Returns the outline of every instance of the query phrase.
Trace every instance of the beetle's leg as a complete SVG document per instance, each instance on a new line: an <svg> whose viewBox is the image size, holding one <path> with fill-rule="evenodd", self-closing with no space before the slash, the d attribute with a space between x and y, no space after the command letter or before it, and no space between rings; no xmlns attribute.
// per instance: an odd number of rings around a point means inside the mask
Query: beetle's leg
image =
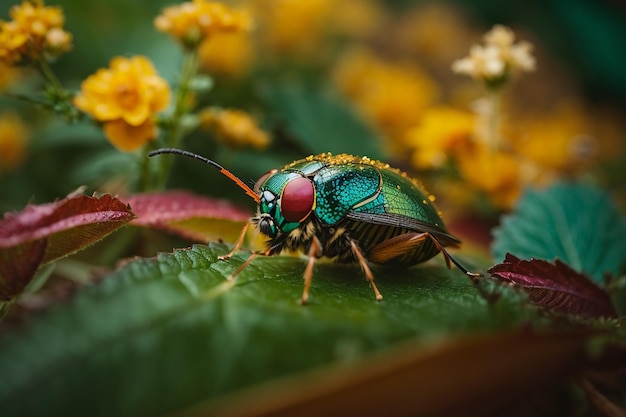
<svg viewBox="0 0 626 417"><path fill-rule="evenodd" d="M479 273L474 273L469 271L463 266L453 257L447 252L434 236L427 234L431 239L437 248L443 255L447 265L450 269L450 261L460 270L469 277L473 280L483 275Z"/></svg>
<svg viewBox="0 0 626 417"><path fill-rule="evenodd" d="M250 222L247 222L244 226L233 248L227 255L223 255L218 257L219 260L227 260L229 259L238 251L242 244L245 237L250 224Z"/></svg>
<svg viewBox="0 0 626 417"><path fill-rule="evenodd" d="M372 249L368 255L369 260L376 263L384 263L396 257L411 251L416 247L422 244L428 237L428 233L420 233L412 232L396 236L380 243Z"/></svg>
<svg viewBox="0 0 626 417"><path fill-rule="evenodd" d="M246 261L235 270L226 280L231 281L235 279L239 274L242 271L260 254L257 252L253 252Z"/></svg>
<svg viewBox="0 0 626 417"><path fill-rule="evenodd" d="M313 268L315 261L319 255L321 245L317 237L313 236L310 247L308 253L308 260L307 265L304 272L304 287L301 299L301 304L304 305L307 303L309 296L309 290L312 279L313 272Z"/></svg>
<svg viewBox="0 0 626 417"><path fill-rule="evenodd" d="M470 278L474 278L482 276L481 274L470 272L458 262L455 258L451 256L434 236L428 232L420 233L413 232L403 234L387 240L381 243L371 250L369 257L372 262L384 263L415 248L417 246L422 244L426 239L430 238L434 245L443 254L447 267L451 269L451 262L460 270Z"/></svg>
<svg viewBox="0 0 626 417"><path fill-rule="evenodd" d="M264 256L269 256L271 248L269 248L264 251L256 252L251 253L251 254L248 259L233 272L226 280L231 281L235 279L239 274L242 271L259 255Z"/></svg>
<svg viewBox="0 0 626 417"><path fill-rule="evenodd" d="M365 258L356 244L354 240L350 239L349 241L353 252L359 263L366 277L375 293L376 300L380 301L384 298L379 291L374 281L374 277L369 267Z"/></svg>

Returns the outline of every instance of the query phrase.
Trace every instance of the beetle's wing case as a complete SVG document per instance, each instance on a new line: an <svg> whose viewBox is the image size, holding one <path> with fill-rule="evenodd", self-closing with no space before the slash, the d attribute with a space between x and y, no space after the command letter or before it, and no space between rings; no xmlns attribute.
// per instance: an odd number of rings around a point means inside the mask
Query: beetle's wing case
<svg viewBox="0 0 626 417"><path fill-rule="evenodd" d="M372 166L353 164L346 164L340 166L336 165L324 167L317 172L313 179L316 191L317 203L316 213L321 222L326 225L335 225L344 218L349 212L378 198L382 187L382 178L379 170Z"/></svg>
<svg viewBox="0 0 626 417"><path fill-rule="evenodd" d="M327 226L341 227L348 231L351 238L359 242L359 246L366 254L382 242L407 233L428 233L437 240L441 246L458 246L460 240L449 234L442 220L427 194L417 183L401 172L377 161L345 155L331 156L323 154L293 164L288 168L314 172L313 179L315 185L318 203L315 212L320 221ZM437 254L439 250L432 239L426 239L410 251L401 254L391 262L399 264L412 264L422 262Z"/></svg>

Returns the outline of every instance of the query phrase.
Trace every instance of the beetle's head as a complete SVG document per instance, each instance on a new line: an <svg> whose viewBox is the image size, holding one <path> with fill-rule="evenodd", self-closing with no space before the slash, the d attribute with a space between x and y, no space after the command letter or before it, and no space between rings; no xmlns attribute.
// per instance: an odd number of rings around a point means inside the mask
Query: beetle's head
<svg viewBox="0 0 626 417"><path fill-rule="evenodd" d="M260 198L257 221L261 233L273 238L282 233L286 234L301 226L308 218L311 213L315 208L315 189L311 180L297 172L272 170L261 177L254 187Z"/></svg>

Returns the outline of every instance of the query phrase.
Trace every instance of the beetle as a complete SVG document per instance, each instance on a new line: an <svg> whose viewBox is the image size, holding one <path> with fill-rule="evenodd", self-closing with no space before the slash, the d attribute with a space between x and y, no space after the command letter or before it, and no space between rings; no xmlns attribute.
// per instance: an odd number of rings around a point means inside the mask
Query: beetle
<svg viewBox="0 0 626 417"><path fill-rule="evenodd" d="M286 250L303 252L309 257L304 273L304 287L300 303L307 304L315 261L321 257L333 258L340 263L358 263L371 286L378 301L384 298L377 287L368 263L407 266L418 264L442 253L449 269L452 263L472 280L481 274L470 272L446 251L445 247L459 247L461 240L449 233L433 203L434 197L426 193L421 185L403 172L385 163L368 158L344 154L334 155L327 153L310 156L264 174L252 188L218 163L194 153L174 148L162 148L149 152L149 157L161 154L175 154L197 159L217 169L241 188L258 204L257 212L244 227L231 252L219 259L229 259L240 247L251 224L256 225L260 233L268 237L265 249L252 254L228 279L234 279L257 255L272 256Z"/></svg>

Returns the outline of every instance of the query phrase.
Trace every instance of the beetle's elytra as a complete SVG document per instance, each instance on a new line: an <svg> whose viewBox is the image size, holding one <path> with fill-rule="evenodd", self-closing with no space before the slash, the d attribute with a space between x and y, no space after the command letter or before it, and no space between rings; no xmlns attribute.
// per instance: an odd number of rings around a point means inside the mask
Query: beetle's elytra
<svg viewBox="0 0 626 417"><path fill-rule="evenodd" d="M345 263L358 262L375 293L376 299L381 300L382 296L377 288L368 263L404 265L409 266L423 262L441 252L450 268L450 261L471 278L479 275L468 271L446 251L445 247L458 247L461 241L448 232L430 197L419 184L400 171L384 163L367 158L343 154L339 155L323 154L311 156L267 173L258 180L253 189L220 165L204 157L180 149L164 148L150 152L149 157L169 153L191 157L202 161L218 169L247 193L258 205L257 213L244 228L232 251L221 259L227 259L238 250L250 224L255 224L261 233L269 238L266 249L252 254L244 264L230 276L231 280L258 255L275 255L285 249L303 252L309 256L304 275L304 287L301 300L302 304L307 303L315 259L322 257L335 258L337 262Z"/></svg>

